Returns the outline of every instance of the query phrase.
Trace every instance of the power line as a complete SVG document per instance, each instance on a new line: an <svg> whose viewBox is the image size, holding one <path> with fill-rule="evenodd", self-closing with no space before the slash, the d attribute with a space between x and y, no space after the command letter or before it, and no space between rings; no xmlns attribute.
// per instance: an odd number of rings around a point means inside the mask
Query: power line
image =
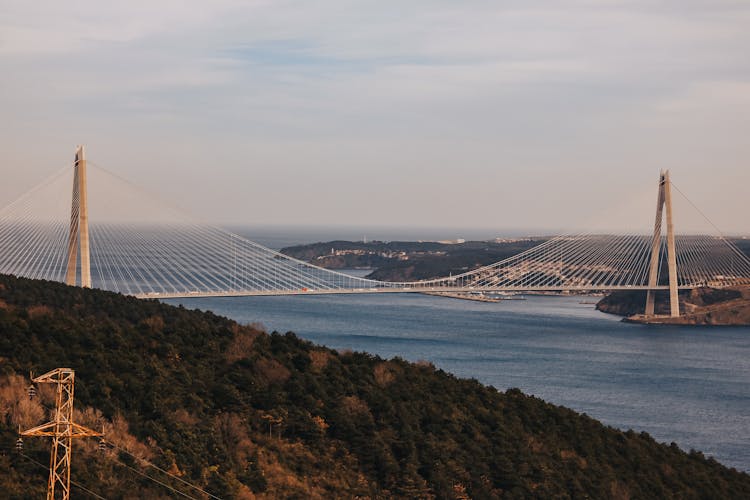
<svg viewBox="0 0 750 500"><path fill-rule="evenodd" d="M102 437L100 441L100 445L103 443L119 451L148 466L153 468L190 488L191 488L215 500L223 500L223 499L193 484L147 460L134 454L128 450ZM147 475L131 467L119 460L113 458L117 463L134 471L162 485L172 489L170 486ZM52 408L43 404L40 400L40 404L49 411L52 411ZM188 496L178 490L174 490L184 496ZM187 498L194 498L189 496ZM42 463L41 465L46 468ZM32 460L30 457L26 457Z"/></svg>
<svg viewBox="0 0 750 500"><path fill-rule="evenodd" d="M102 500L106 500L106 498L101 496L85 487L75 481L71 479L70 483L83 491L89 494L95 498ZM35 464L48 471L48 466L43 464L28 456L20 452L20 455Z"/></svg>
<svg viewBox="0 0 750 500"><path fill-rule="evenodd" d="M122 466L152 481L186 498L194 500L198 500L198 499L176 489L169 485L150 476L145 473L134 468L117 459L112 460L116 462Z"/></svg>
<svg viewBox="0 0 750 500"><path fill-rule="evenodd" d="M109 441L105 440L106 443L114 448L151 467L169 476L187 486L196 490L201 493L206 495L216 500L222 500L222 499L200 488L165 470L143 458L138 456L123 448Z"/></svg>

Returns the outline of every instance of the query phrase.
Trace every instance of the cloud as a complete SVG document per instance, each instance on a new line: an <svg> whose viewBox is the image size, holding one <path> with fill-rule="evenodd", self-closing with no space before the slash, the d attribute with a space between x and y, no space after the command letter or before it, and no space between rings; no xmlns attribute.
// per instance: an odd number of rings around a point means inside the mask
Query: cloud
<svg viewBox="0 0 750 500"><path fill-rule="evenodd" d="M71 144L94 140L104 157L126 164L124 175L149 183L154 177L174 196L203 200L215 219L239 218L252 207L273 204L276 193L257 184L258 179L292 194L284 205L268 216L276 222L338 218L329 222L382 224L409 219L413 224L471 220L473 225L496 225L493 191L509 206L523 205L530 189L539 189L534 199L564 201L568 214L557 214L542 206L519 215L518 224L536 226L560 225L631 186L635 177L649 180L664 166L683 165L698 187L709 182L732 184L750 155L739 130L748 120L750 4L730 1L570 1L422 1L233 1L205 2L172 0L163 2L5 2L0 11L0 99L5 119L0 128L8 158L33 162L16 187ZM335 216L337 207L356 200L340 187L387 190L403 201L398 207L357 207ZM464 179L480 197L456 206L424 204L437 192L448 192ZM724 166L718 178L711 178L698 167L718 155ZM222 160L212 163L214 181L201 181L206 159L214 157L221 150ZM309 185L320 192L316 206L297 201ZM137 160L133 147L162 164L159 168ZM734 226L750 228L729 210L725 213ZM605 171L607 183L590 174ZM10 194L14 184L5 184L0 193ZM237 196L217 194L225 188Z"/></svg>

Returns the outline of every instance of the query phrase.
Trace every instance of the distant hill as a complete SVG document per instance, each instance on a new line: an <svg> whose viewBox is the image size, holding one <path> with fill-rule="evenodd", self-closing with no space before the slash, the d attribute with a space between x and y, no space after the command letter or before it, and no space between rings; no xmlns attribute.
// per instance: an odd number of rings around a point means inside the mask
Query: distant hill
<svg viewBox="0 0 750 500"><path fill-rule="evenodd" d="M362 242L336 240L288 247L281 249L281 253L328 269L367 268L375 269L367 277L372 279L401 282L437 278L459 274L492 264L516 255L547 241L546 237L526 237L501 240L454 242L426 242L402 241L384 242L380 241ZM750 239L742 238L729 238L730 242L750 258Z"/></svg>
<svg viewBox="0 0 750 500"><path fill-rule="evenodd" d="M505 259L545 242L545 238L520 238L494 241L442 242L386 242L374 241L366 243L362 242L336 241L309 244L283 248L281 253L330 269L361 268L371 268L376 269L366 277L386 281L412 281L442 277L459 274Z"/></svg>
<svg viewBox="0 0 750 500"><path fill-rule="evenodd" d="M5 499L44 498L45 469L31 462L48 463L49 441L26 438L24 456L14 454L17 426L28 427L45 419L44 408L51 404L47 390L31 401L25 393L30 369L35 375L60 366L76 369L76 404L79 422L97 429L104 427L107 440L222 498L750 498L750 475L727 468L697 452L684 453L675 445L658 444L648 434L612 429L589 417L512 390L503 393L474 381L457 378L430 365L317 347L290 334L268 334L207 312L193 311L105 292L67 287L59 284L0 276L0 491ZM146 474L192 496L201 497L176 480L119 451L97 452L95 439L74 445L72 480L109 499L170 498L176 494L139 474ZM86 496L74 487L77 499Z"/></svg>

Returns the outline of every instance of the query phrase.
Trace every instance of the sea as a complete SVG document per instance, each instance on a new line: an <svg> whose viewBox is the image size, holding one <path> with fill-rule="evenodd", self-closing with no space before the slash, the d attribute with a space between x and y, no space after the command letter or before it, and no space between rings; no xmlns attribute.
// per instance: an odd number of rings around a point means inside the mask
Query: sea
<svg viewBox="0 0 750 500"><path fill-rule="evenodd" d="M731 467L750 473L750 327L651 326L623 323L619 317L595 311L594 303L598 297L526 295L490 303L406 293L400 294L195 298L164 300L190 308L208 310L244 323L261 323L268 331L293 332L309 341L336 349L368 352L386 358L399 357L412 361L426 361L459 377L476 379L502 391L513 388L589 415L617 429L649 432L656 440L700 451ZM314 234L279 239L270 234L256 238L274 249L307 237L307 242L327 240ZM368 271L352 270L351 274L362 275Z"/></svg>

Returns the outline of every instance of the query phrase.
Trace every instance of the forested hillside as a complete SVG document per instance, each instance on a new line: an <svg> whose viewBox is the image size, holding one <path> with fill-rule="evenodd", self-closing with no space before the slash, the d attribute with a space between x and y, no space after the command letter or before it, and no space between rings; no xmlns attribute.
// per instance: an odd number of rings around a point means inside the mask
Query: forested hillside
<svg viewBox="0 0 750 500"><path fill-rule="evenodd" d="M76 483L106 498L174 498L175 492L141 475L145 474L195 498L201 494L129 455L140 457L220 498L622 498L750 498L750 476L727 468L697 452L685 453L673 445L658 444L646 434L609 428L588 417L512 390L505 392L454 377L426 363L412 364L398 359L386 360L363 353L338 352L311 345L292 334L272 334L210 314L102 292L0 276L0 489L3 498L44 498L46 470L31 461L48 464L49 442L39 438L25 438L23 456L14 452L18 426L26 428L46 420L50 392L41 388L39 397L29 400L26 390L30 370L38 375L59 366L76 369L76 405L80 423L96 429L104 428L107 440L129 451L97 450L96 439L75 443L72 478ZM75 487L74 496L86 499L86 493Z"/></svg>

